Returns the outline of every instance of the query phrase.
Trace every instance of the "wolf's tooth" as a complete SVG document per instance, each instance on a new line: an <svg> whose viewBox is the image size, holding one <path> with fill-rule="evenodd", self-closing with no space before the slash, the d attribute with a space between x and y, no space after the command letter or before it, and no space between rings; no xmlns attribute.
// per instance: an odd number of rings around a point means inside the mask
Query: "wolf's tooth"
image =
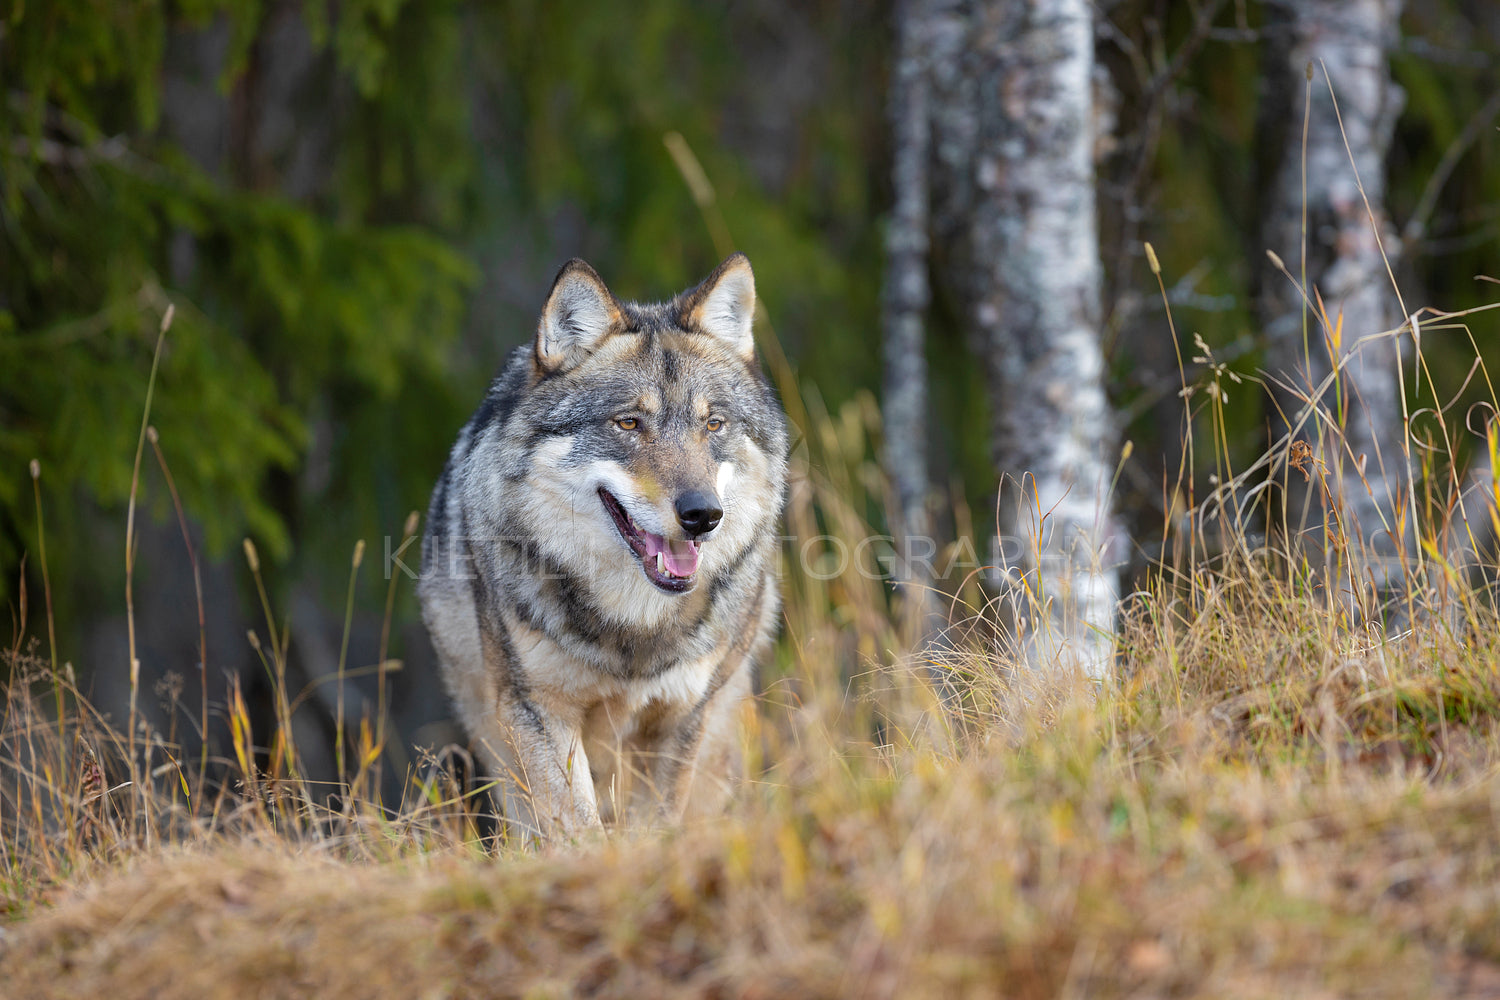
<svg viewBox="0 0 1500 1000"><path fill-rule="evenodd" d="M664 553L659 551L657 554L657 570L658 574L663 575L667 573L665 564Z"/></svg>

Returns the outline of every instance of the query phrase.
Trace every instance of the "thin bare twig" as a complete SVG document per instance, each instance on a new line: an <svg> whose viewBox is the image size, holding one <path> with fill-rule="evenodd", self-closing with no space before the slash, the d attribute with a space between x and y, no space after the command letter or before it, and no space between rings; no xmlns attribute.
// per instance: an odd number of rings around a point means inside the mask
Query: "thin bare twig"
<svg viewBox="0 0 1500 1000"><path fill-rule="evenodd" d="M1429 178L1417 203L1401 235L1404 244L1412 244L1424 236L1440 195L1464 154L1471 148L1485 128L1500 115L1500 89L1496 91L1474 115L1445 151Z"/></svg>

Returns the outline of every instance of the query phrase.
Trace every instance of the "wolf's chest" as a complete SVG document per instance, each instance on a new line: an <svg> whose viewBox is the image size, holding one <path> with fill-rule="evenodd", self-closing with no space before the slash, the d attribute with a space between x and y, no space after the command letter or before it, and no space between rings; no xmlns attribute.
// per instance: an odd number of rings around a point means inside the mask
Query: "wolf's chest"
<svg viewBox="0 0 1500 1000"><path fill-rule="evenodd" d="M514 644L519 667L518 674L530 697L560 705L587 706L608 701L632 714L653 703L691 706L706 694L723 651L702 652L683 650L686 655L672 656L653 669L636 672L602 669L596 661L569 648L544 632L522 625L515 631Z"/></svg>

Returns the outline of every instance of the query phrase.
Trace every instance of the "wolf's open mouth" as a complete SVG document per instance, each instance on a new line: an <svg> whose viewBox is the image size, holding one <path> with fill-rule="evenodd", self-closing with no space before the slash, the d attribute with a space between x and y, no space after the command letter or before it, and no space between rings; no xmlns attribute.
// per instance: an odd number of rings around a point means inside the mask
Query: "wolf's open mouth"
<svg viewBox="0 0 1500 1000"><path fill-rule="evenodd" d="M695 573L700 561L700 543L695 541L671 539L646 531L634 521L617 498L600 486L598 492L604 507L609 513L627 544L641 558L643 569L648 579L661 589L674 593L685 592L693 586Z"/></svg>

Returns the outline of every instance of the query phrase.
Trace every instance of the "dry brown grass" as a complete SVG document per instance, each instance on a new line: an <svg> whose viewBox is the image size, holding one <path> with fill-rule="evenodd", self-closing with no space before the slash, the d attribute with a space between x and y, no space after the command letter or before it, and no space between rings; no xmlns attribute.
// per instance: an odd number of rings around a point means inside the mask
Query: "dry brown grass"
<svg viewBox="0 0 1500 1000"><path fill-rule="evenodd" d="M1405 755L1362 760L1347 739L1336 756L1310 760L1305 743L1285 741L1283 761L1234 749L1257 724L1222 723L1210 711L1160 714L1151 728L1139 724L1139 704L1107 697L1096 704L1061 697L1022 735L954 756L925 747L875 748L807 714L796 722L803 743L747 792L725 820L670 833L621 835L532 856L486 857L456 845L396 851L380 860L340 839L302 843L266 833L196 838L182 846L130 850L113 859L88 856L55 884L30 887L27 918L6 928L0 974L11 996L535 996L581 994L616 996L1355 996L1490 995L1500 981L1500 850L1495 834L1499 787L1491 764L1461 757L1440 774ZM1490 753L1494 726L1467 733Z"/></svg>
<svg viewBox="0 0 1500 1000"><path fill-rule="evenodd" d="M1500 730L1500 633L1488 618L1461 629L1434 617L1397 639L1348 630L1325 605L1241 572L1235 598L1206 602L1172 591L1141 598L1123 639L1128 659L1119 684L1098 693L1062 678L1019 684L970 660L965 720L938 706L919 673L891 666L841 687L825 676L762 707L769 765L722 820L676 831L619 833L535 854L487 854L449 802L412 808L394 822L356 805L332 818L295 795L221 802L216 826L179 805L174 823L168 781L158 786L152 823L133 825L122 804L90 814L86 803L8 822L6 892L12 915L0 938L0 977L8 996L729 996L1500 996ZM7 807L26 780L12 765L5 773ZM802 655L797 666L816 680L821 661ZM39 713L33 741L57 732Z"/></svg>
<svg viewBox="0 0 1500 1000"><path fill-rule="evenodd" d="M1236 475L1223 456L1222 392L1187 397L1212 446L1219 488L1205 502L1190 503L1196 470L1185 466L1162 560L1124 607L1118 677L1106 686L1032 672L997 643L993 609L971 579L953 604L974 617L941 654L914 658L911 618L899 595L854 569L821 579L822 552L869 537L868 513L884 506L875 454L879 415L868 398L828 415L811 393L793 407L813 433L796 455L787 528L810 545L787 563L785 632L747 749L760 765L723 818L674 831L622 831L527 854L483 841L466 798L439 778L413 779L405 803L376 800L380 721L342 719L349 786L336 810L300 777L284 688L274 733L252 733L237 701L221 708L235 724L226 782L215 791L157 732L115 732L76 692L70 673L17 639L0 730L0 992L9 997L426 996L1329 997L1500 996L1500 629L1489 593L1452 568L1467 532L1452 501L1459 476L1424 468L1429 502L1413 515L1424 555L1394 630L1371 622L1374 594L1337 581L1361 580L1361 553L1343 545L1315 553L1276 534L1254 543L1246 525L1277 523L1261 479L1274 460ZM259 645L269 676L284 677L286 636L262 587L267 624ZM1254 494L1261 509L1220 502ZM1494 482L1477 508L1493 511Z"/></svg>

